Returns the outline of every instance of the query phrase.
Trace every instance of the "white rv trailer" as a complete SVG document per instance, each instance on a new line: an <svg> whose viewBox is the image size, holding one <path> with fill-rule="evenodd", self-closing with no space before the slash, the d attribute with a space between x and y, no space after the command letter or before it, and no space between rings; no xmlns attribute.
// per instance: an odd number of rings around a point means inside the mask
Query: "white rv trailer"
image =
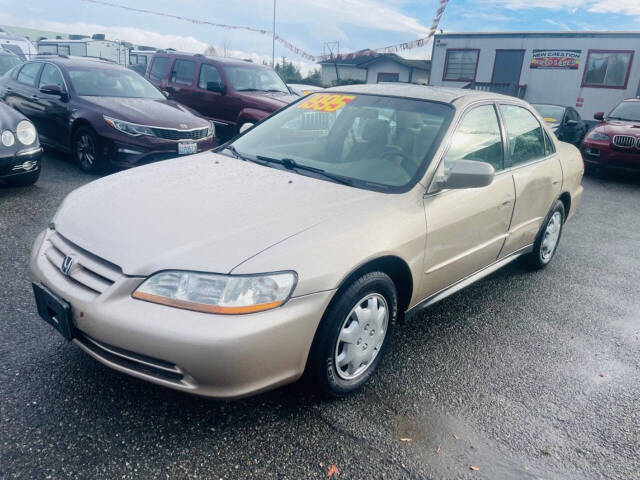
<svg viewBox="0 0 640 480"><path fill-rule="evenodd" d="M92 57L107 59L124 66L129 65L129 47L123 42L119 42L107 40L101 35L95 35L91 38L88 37L79 39L43 39L38 42L38 53L51 54L55 54L71 56Z"/></svg>
<svg viewBox="0 0 640 480"><path fill-rule="evenodd" d="M38 53L35 47L28 39L10 34L0 28L0 47L4 50L8 51L14 54L24 61L29 60Z"/></svg>

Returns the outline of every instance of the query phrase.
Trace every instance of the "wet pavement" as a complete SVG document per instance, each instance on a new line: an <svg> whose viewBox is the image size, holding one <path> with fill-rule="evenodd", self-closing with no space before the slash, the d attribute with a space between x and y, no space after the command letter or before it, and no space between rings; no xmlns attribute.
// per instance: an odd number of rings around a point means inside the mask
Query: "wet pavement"
<svg viewBox="0 0 640 480"><path fill-rule="evenodd" d="M172 479L321 478L356 479L389 478L640 479L640 175L608 174L585 178L585 197L577 214L566 226L556 258L548 270L530 273L518 262L436 305L397 328L393 346L374 379L359 394L337 402L316 398L296 384L248 399L229 403L185 395L140 381L104 367L58 335L37 316L28 279L27 262L32 240L47 224L66 193L95 178L81 173L62 156L47 154L41 179L34 187L15 189L0 185L0 363L0 479L85 478L89 479L154 478Z"/></svg>

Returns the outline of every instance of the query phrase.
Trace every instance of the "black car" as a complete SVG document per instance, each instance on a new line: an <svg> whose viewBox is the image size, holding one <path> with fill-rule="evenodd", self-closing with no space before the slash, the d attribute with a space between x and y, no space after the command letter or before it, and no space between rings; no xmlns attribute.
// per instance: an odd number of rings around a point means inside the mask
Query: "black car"
<svg viewBox="0 0 640 480"><path fill-rule="evenodd" d="M70 152L81 169L88 172L99 172L110 166L123 167L210 150L214 145L214 125L180 104L169 100L148 81L136 73L109 61L79 57L46 54L13 69L0 79L0 98L26 116L35 124L43 145Z"/></svg>
<svg viewBox="0 0 640 480"><path fill-rule="evenodd" d="M581 143L587 131L587 127L576 110L573 107L547 104L532 104L554 133L555 133L559 140L579 146Z"/></svg>
<svg viewBox="0 0 640 480"><path fill-rule="evenodd" d="M0 178L10 185L20 186L31 185L38 180L40 173L40 158L42 151L34 125L23 115L0 101Z"/></svg>
<svg viewBox="0 0 640 480"><path fill-rule="evenodd" d="M16 66L21 64L22 60L16 55L10 52L4 50L0 50L0 76L4 75L8 71Z"/></svg>

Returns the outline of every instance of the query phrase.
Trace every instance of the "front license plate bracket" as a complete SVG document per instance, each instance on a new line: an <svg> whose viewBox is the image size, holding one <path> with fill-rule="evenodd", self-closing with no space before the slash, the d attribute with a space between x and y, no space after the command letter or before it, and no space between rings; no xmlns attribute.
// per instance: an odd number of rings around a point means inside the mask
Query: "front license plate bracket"
<svg viewBox="0 0 640 480"><path fill-rule="evenodd" d="M39 315L48 323L54 327L66 340L70 341L73 337L73 327L71 317L71 308L70 304L53 293L43 285L37 284L33 284L33 288Z"/></svg>

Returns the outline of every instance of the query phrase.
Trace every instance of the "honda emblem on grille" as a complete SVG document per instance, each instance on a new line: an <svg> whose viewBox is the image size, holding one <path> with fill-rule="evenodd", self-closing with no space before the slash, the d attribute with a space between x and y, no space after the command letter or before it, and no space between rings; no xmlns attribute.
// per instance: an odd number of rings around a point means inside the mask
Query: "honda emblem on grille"
<svg viewBox="0 0 640 480"><path fill-rule="evenodd" d="M63 274L68 276L73 266L75 261L73 257L69 255L67 255L64 259L60 269Z"/></svg>

